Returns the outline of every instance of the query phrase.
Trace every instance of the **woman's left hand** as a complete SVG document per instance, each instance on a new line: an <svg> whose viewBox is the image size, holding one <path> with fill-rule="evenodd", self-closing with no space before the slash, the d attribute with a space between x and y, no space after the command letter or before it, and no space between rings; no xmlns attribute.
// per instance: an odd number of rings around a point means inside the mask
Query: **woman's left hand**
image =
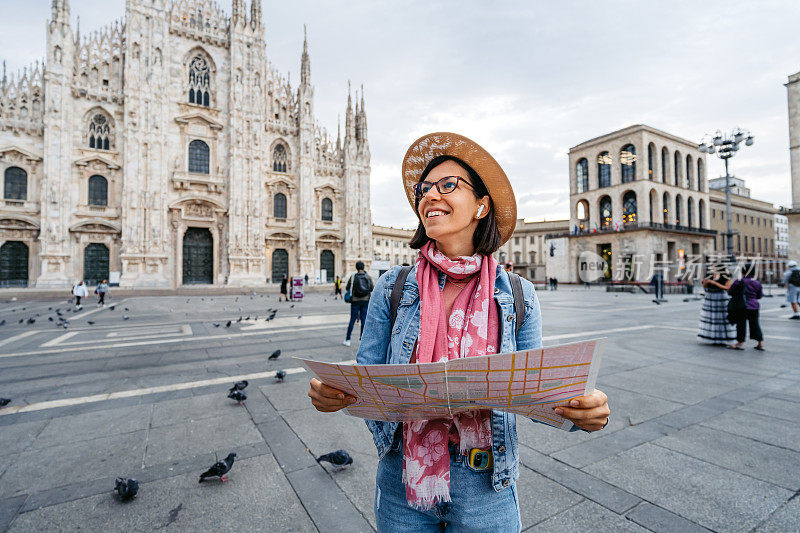
<svg viewBox="0 0 800 533"><path fill-rule="evenodd" d="M555 408L555 413L566 418L582 429L590 431L597 431L603 428L607 422L610 414L610 410L607 404L607 398L606 394L599 390L595 390L592 394L571 399L568 406L559 406Z"/></svg>

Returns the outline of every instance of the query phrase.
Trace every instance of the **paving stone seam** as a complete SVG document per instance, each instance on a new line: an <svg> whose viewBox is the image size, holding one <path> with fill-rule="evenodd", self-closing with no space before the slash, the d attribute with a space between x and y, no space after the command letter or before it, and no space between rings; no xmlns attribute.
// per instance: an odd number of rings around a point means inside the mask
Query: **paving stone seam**
<svg viewBox="0 0 800 533"><path fill-rule="evenodd" d="M748 436L738 434L727 431L725 429L721 429L706 425L706 424L702 422L698 424L706 428L714 431L726 433L726 434L744 438L767 445L795 453L800 453L797 449L794 449L772 443L764 441ZM757 413L751 413L754 414L759 414Z"/></svg>
<svg viewBox="0 0 800 533"><path fill-rule="evenodd" d="M688 531L686 524L690 524L692 530L699 532L710 532L711 530L687 518L666 509L647 500L644 500L628 511L624 514L625 518L648 530L659 533L664 532L679 531L684 532ZM652 521L646 523L638 515L644 511L656 511L662 519L667 518L671 523L667 529L653 529L653 525Z"/></svg>
<svg viewBox="0 0 800 533"><path fill-rule="evenodd" d="M772 516L779 512L793 500L799 496L800 496L800 490L796 490L793 495L789 497L786 501L779 506L774 509L767 517L752 528L748 533L752 533L758 531L763 525L767 523L771 520Z"/></svg>

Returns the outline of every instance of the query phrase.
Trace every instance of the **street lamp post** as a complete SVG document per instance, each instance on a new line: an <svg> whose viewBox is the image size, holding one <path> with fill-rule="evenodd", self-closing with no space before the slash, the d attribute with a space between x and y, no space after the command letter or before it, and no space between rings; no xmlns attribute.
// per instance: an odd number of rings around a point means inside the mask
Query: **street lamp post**
<svg viewBox="0 0 800 533"><path fill-rule="evenodd" d="M703 153L714 154L724 161L725 169L726 219L727 225L726 238L726 250L728 257L728 261L735 262L735 257L733 251L733 233L731 223L730 179L728 162L738 151L743 140L746 146L750 146L754 143L754 139L748 130L737 128L731 134L723 134L719 129L712 137L708 134L706 138L710 138L707 143L705 140L698 146L698 150Z"/></svg>

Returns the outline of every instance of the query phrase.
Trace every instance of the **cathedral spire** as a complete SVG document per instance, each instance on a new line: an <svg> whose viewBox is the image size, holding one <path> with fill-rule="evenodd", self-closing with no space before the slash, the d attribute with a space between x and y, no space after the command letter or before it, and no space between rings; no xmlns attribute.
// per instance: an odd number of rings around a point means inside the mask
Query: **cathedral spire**
<svg viewBox="0 0 800 533"><path fill-rule="evenodd" d="M261 0L252 0L251 5L251 18L250 22L253 29L260 28L262 21L262 7Z"/></svg>
<svg viewBox="0 0 800 533"><path fill-rule="evenodd" d="M302 57L301 62L301 85L306 85L310 84L310 59L308 51L307 31L305 23L304 26L304 40Z"/></svg>
<svg viewBox="0 0 800 533"><path fill-rule="evenodd" d="M355 139L355 126L354 122L351 89L350 81L348 79L348 97L346 114L345 127L345 145L349 139Z"/></svg>
<svg viewBox="0 0 800 533"><path fill-rule="evenodd" d="M75 46L77 49L80 45L81 38L80 29L80 18L78 15L76 23L76 31Z"/></svg>
<svg viewBox="0 0 800 533"><path fill-rule="evenodd" d="M341 119L340 114L337 114L337 134L336 149L337 151L341 151ZM4 74L5 72L5 61L4 63ZM5 73L4 75L4 80L5 78Z"/></svg>
<svg viewBox="0 0 800 533"><path fill-rule="evenodd" d="M245 14L245 5L244 0L233 0L232 5L232 14L231 18L232 26L240 25L244 25L246 21Z"/></svg>
<svg viewBox="0 0 800 533"><path fill-rule="evenodd" d="M68 24L70 15L69 0L52 0L52 20Z"/></svg>
<svg viewBox="0 0 800 533"><path fill-rule="evenodd" d="M367 122L365 109L364 94L364 86L362 83L361 88L361 102L360 106L361 108L359 112L360 118L360 123L362 130L361 135L361 139L365 141L367 137Z"/></svg>

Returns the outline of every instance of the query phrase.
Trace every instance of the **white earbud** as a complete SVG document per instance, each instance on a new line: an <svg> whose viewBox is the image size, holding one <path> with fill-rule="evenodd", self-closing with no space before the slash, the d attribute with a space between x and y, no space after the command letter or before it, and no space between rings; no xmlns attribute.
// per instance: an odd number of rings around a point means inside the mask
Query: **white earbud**
<svg viewBox="0 0 800 533"><path fill-rule="evenodd" d="M482 214L484 207L483 205L480 205L476 215L476 218L480 218L481 213Z"/></svg>

